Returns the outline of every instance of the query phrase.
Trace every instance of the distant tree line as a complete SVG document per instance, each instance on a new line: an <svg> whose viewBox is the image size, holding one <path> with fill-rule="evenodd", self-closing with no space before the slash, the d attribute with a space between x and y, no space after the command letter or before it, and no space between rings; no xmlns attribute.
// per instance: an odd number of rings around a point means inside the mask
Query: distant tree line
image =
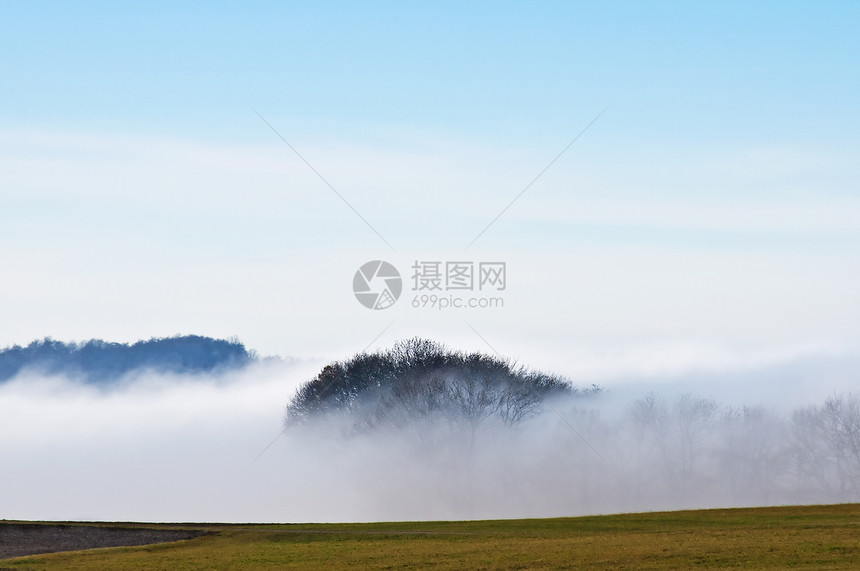
<svg viewBox="0 0 860 571"><path fill-rule="evenodd" d="M534 497L522 482L536 482L557 494L559 505L575 506L581 510L641 510L696 507L704 505L771 505L783 503L860 502L860 396L836 393L818 403L783 411L763 406L732 407L694 394L648 394L626 402L595 387L578 389L563 377L529 370L503 358L451 350L435 342L413 338L379 352L365 353L327 365L313 379L301 386L286 407L286 425L293 428L308 427L310 432L295 431L299 438L316 435L329 439L332 427L367 452L374 461L392 456L464 481L490 475L524 498ZM512 463L511 457L529 459Z"/></svg>
<svg viewBox="0 0 860 571"><path fill-rule="evenodd" d="M357 430L371 429L377 426L403 427L417 422L432 423L446 422L464 425L473 435L482 424L491 420L510 427L540 411L546 398L591 394L600 390L595 387L583 391L574 387L568 380L558 376L529 370L508 360L479 353L466 353L447 349L444 345L426 339L414 338L396 343L392 348L372 353L361 353L347 360L330 363L313 379L301 386L287 406L286 421L288 425L301 424L320 418L343 418Z"/></svg>
<svg viewBox="0 0 860 571"><path fill-rule="evenodd" d="M707 495L736 503L812 502L847 502L860 500L860 399L856 395L837 394L826 398L822 404L801 407L784 416L761 406L726 407L711 399L682 394L670 399L649 393L636 401L631 410L631 430L624 432L633 436L633 452L625 460L642 477L641 484L649 486L649 494L658 486L679 500ZM619 440L599 442L601 446L627 448ZM658 474L660 485L655 487L653 474ZM612 432L605 424L600 430Z"/></svg>
<svg viewBox="0 0 860 571"><path fill-rule="evenodd" d="M223 340L193 335L165 338L155 338L130 344L92 340L82 343L66 343L48 338L35 341L26 346L17 345L0 350L0 382L7 381L23 372L31 372L43 375L63 375L90 383L107 383L116 380L133 371L148 370L161 373L192 374L210 373L245 366L256 359L256 355L246 349L242 343L235 339Z"/></svg>

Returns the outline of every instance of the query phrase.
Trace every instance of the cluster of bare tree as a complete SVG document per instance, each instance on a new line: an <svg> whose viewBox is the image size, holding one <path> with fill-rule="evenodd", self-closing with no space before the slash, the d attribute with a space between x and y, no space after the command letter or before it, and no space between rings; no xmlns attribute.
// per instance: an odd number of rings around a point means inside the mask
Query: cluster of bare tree
<svg viewBox="0 0 860 571"><path fill-rule="evenodd" d="M287 407L286 420L295 446L309 445L317 462L328 452L331 463L378 484L381 465L391 472L392 482L400 482L396 474L411 469L409 481L458 513L469 506L469 517L492 514L564 514L723 506L845 502L860 501L860 397L836 394L818 404L804 406L788 412L762 406L731 407L691 394L650 394L631 399L596 388L578 390L561 377L532 372L503 359L451 351L431 341L412 338L387 350L329 364L311 381L302 386ZM399 484L389 483L378 490L383 502ZM412 501L414 490L404 490L402 501Z"/></svg>
<svg viewBox="0 0 860 571"><path fill-rule="evenodd" d="M838 395L827 399L822 406L812 406L794 412L791 423L792 433L795 444L793 458L796 474L806 485L822 490L825 495L838 501L856 501L860 496L860 398L853 395Z"/></svg>
<svg viewBox="0 0 860 571"><path fill-rule="evenodd" d="M488 421L495 421L506 426L512 426L539 412L545 399L552 397L592 394L599 390L595 387L582 392L561 377L530 371L507 360L478 353L466 353L449 350L445 346L426 339L414 338L396 343L393 348L373 353L362 353L346 361L333 363L327 366L312 380L301 387L288 405L286 419L288 425L306 423L313 419L338 417L346 419L352 429L361 430L382 426L404 428L416 425L434 425L450 423L467 427L472 436Z"/></svg>
<svg viewBox="0 0 860 571"><path fill-rule="evenodd" d="M633 460L636 489L644 486L657 487L683 501L706 494L710 497L719 497L731 504L757 503L840 502L860 500L860 398L853 395L834 395L819 404L796 409L788 415L782 415L762 407L725 408L712 400L685 393L670 400L649 394L634 403L629 421L633 430L625 431L633 441ZM620 445L620 439L614 438L614 445ZM604 445L613 446L609 440Z"/></svg>
<svg viewBox="0 0 860 571"><path fill-rule="evenodd" d="M31 342L28 346L13 346L0 349L0 384L26 371L41 375L62 375L85 382L106 385L116 381L133 372L146 370L162 373L187 374L211 374L244 367L257 360L256 353L248 351L238 339L225 340L193 335L165 338L154 338L130 344L104 341L95 339L82 343L66 343L48 338Z"/></svg>

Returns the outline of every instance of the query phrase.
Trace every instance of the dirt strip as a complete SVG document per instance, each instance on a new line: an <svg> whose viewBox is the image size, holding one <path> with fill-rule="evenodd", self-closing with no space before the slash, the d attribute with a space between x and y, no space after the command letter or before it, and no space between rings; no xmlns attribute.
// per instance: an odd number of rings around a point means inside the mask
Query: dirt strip
<svg viewBox="0 0 860 571"><path fill-rule="evenodd" d="M29 555L66 551L71 551L98 548L126 546L135 546L183 540L198 537L208 532L200 530L164 530L140 528L107 527L83 525L17 523L0 522L0 559Z"/></svg>

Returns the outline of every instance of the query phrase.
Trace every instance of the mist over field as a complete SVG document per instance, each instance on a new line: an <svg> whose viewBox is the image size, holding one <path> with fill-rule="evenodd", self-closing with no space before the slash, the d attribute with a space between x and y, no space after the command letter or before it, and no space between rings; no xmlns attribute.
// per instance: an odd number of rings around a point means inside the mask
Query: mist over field
<svg viewBox="0 0 860 571"><path fill-rule="evenodd" d="M750 369L643 379L572 379L574 386L585 388L594 380L604 389L599 394L558 395L518 422L507 423L490 416L475 424L473 433L455 420L426 416L356 430L356 418L336 411L284 429L285 408L302 384L314 378L328 362L319 360L258 360L219 375L135 372L110 385L96 385L63 376L23 372L0 385L0 517L7 519L272 522L456 519L571 515L702 507L844 502L860 500L860 416L854 378L859 358L846 354L811 357Z"/></svg>
<svg viewBox="0 0 860 571"><path fill-rule="evenodd" d="M2 2L0 27L0 520L110 520L153 522L347 522L542 517L693 508L860 502L860 41L860 2L313 2L41 2ZM368 357L417 336L443 343L455 353L441 368L417 369ZM557 554L569 544L529 539L525 554ZM840 545L797 543L798 553L836 552ZM485 543L455 540L473 553ZM658 553L655 566L677 562ZM692 555L676 566L700 564Z"/></svg>

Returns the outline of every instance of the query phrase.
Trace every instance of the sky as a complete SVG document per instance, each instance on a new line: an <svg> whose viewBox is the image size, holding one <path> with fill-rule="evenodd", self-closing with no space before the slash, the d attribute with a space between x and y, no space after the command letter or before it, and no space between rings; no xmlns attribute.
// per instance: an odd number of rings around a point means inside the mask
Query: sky
<svg viewBox="0 0 860 571"><path fill-rule="evenodd" d="M37 338L127 341L180 334L236 337L262 354L327 360L414 336L431 337L458 348L495 352L587 382L761 367L826 355L854 355L860 340L860 160L860 73L860 5L836 1L693 4L678 2L431 2L3 3L0 7L0 280L0 345L23 344ZM415 262L465 263L478 275L480 263L505 263L505 289L419 290ZM359 304L352 291L357 268L371 260L389 261L402 276L402 294L393 306L375 311ZM464 301L499 298L504 307L438 308L453 295Z"/></svg>

